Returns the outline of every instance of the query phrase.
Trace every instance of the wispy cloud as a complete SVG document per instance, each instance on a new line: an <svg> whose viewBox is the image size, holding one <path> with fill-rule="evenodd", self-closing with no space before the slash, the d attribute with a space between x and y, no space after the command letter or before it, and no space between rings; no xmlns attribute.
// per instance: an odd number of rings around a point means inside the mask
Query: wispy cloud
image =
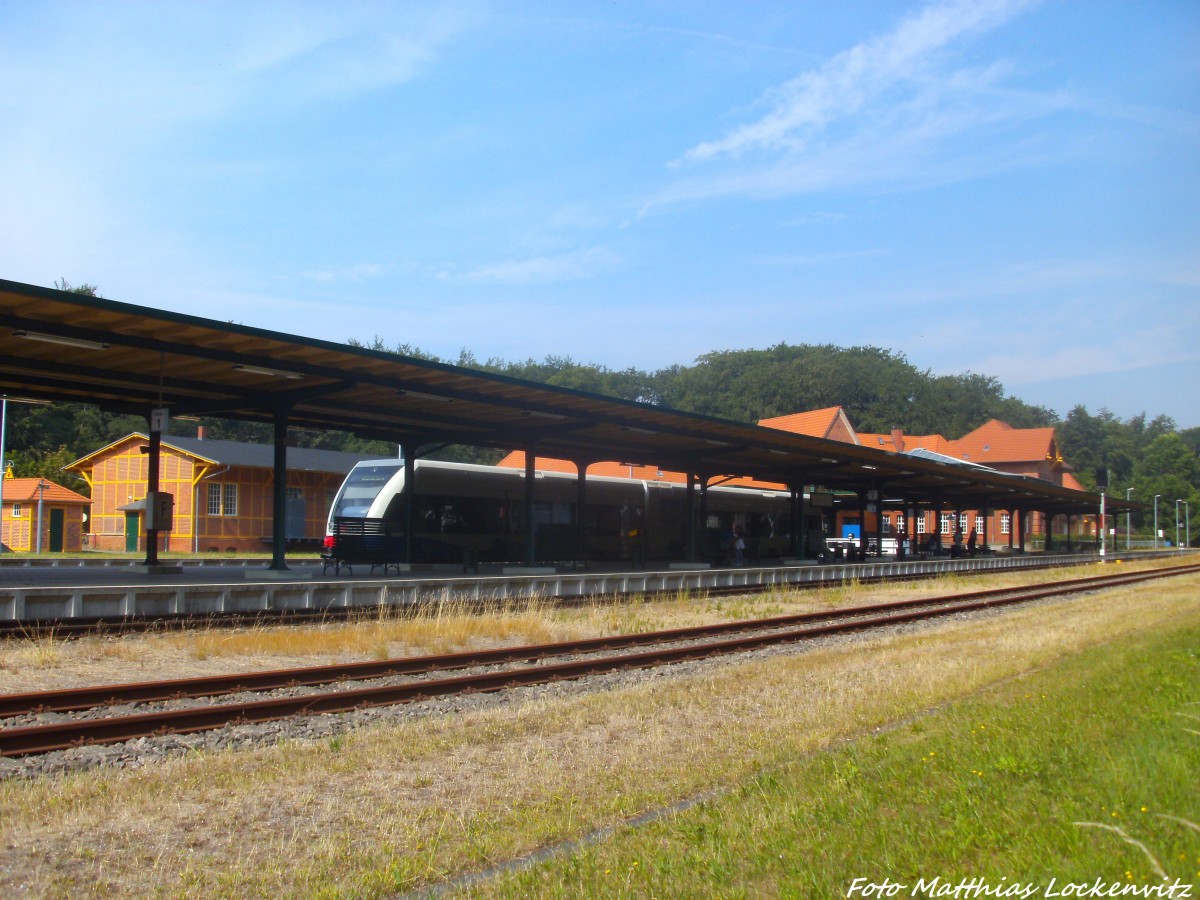
<svg viewBox="0 0 1200 900"><path fill-rule="evenodd" d="M70 27L56 26L36 46L16 47L0 65L0 86L21 88L8 96L24 98L11 104L11 115L75 133L98 128L118 139L130 129L226 115L260 103L293 105L318 98L345 97L388 85L404 83L435 62L443 45L478 21L466 3L432 11L413 5L393 8L388 5L244 4L213 3L196 6L154 6L135 16L116 17L103 7L78 6L72 13ZM58 62L47 76L42 57L48 55Z"/></svg>
<svg viewBox="0 0 1200 900"><path fill-rule="evenodd" d="M764 95L755 106L767 109L758 119L737 127L723 137L697 144L671 165L681 176L656 202L668 202L731 194L776 195L890 180L943 180L962 176L966 160L947 157L945 149L953 138L1017 119L1044 115L1072 103L1070 97L1060 94L1036 95L1004 87L1012 69L1003 60L972 68L953 68L950 60L965 41L994 29L1030 7L1037 0L956 0L936 3L903 20L892 32L860 43ZM971 154L970 170L1013 164L1010 154Z"/></svg>
<svg viewBox="0 0 1200 900"><path fill-rule="evenodd" d="M792 267L806 267L840 263L850 260L858 260L885 256L890 255L893 251L883 248L872 248L874 249L853 250L816 254L800 255L796 254L759 257L752 260L757 264L767 266Z"/></svg>
<svg viewBox="0 0 1200 900"><path fill-rule="evenodd" d="M327 284L342 283L354 283L385 276L391 273L395 267L391 265L374 263L361 263L344 267L305 271L301 273L301 277L306 280Z"/></svg>
<svg viewBox="0 0 1200 900"><path fill-rule="evenodd" d="M287 6L261 18L260 26L244 35L234 51L234 71L271 85L276 78L285 79L290 92L299 99L343 97L411 80L434 63L443 45L470 25L475 17L467 8L461 10L448 6L434 10L413 5L390 11L387 6L310 8L305 16L297 18Z"/></svg>
<svg viewBox="0 0 1200 900"><path fill-rule="evenodd" d="M168 271L210 273L221 264L208 256L210 237L189 229L205 219L179 200L181 195L249 194L303 159L305 148L262 142L273 116L281 123L320 121L336 103L384 87L403 85L435 66L446 45L479 22L475 0L440 5L280 3L133 4L117 9L101 4L31 5L20 28L0 35L0 104L6 125L0 131L0 187L6 214L0 222L0 257L8 276L20 275L43 282L60 275L93 282L130 259L154 260Z"/></svg>
<svg viewBox="0 0 1200 900"><path fill-rule="evenodd" d="M882 96L894 93L900 85L908 84L927 94L936 54L957 40L995 27L1029 5L1031 0L964 0L937 4L908 19L890 34L858 45L838 55L820 69L802 75L771 93L772 111L758 121L739 128L722 140L702 143L686 154L688 160L702 160L759 148L792 150L805 149L808 133L823 130L839 120L858 114ZM964 81L964 73L956 73L955 80Z"/></svg>
<svg viewBox="0 0 1200 900"><path fill-rule="evenodd" d="M511 284L520 285L541 284L589 279L616 268L621 262L621 258L607 247L594 247L551 256L540 256L518 260L511 260L477 268L461 277L464 282L479 284Z"/></svg>

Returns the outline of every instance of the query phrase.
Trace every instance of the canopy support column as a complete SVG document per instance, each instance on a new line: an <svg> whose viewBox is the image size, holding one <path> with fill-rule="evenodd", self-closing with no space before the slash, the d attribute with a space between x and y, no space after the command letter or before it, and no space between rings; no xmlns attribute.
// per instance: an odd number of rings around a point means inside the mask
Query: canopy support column
<svg viewBox="0 0 1200 900"><path fill-rule="evenodd" d="M587 559L586 534L587 473L588 464L586 460L575 460L577 470L576 489L576 561L582 565Z"/></svg>
<svg viewBox="0 0 1200 900"><path fill-rule="evenodd" d="M536 453L534 445L528 445L525 450L525 473L524 498L525 540L524 565L531 568L536 564L536 528L534 520L534 490L536 475Z"/></svg>
<svg viewBox="0 0 1200 900"><path fill-rule="evenodd" d="M873 503L875 510L875 524L874 533L877 553L881 558L883 555L882 543L883 531L883 493L880 483L875 483L872 492L875 498L873 501L869 501L869 505Z"/></svg>
<svg viewBox="0 0 1200 900"><path fill-rule="evenodd" d="M404 470L404 488L402 496L402 503L404 527L404 535L403 562L410 565L413 561L413 534L415 519L415 477L416 445L409 443L402 443L401 448Z"/></svg>
<svg viewBox="0 0 1200 900"><path fill-rule="evenodd" d="M148 507L159 490L161 447L161 431L153 427L153 420L149 432L147 490L148 501L142 515L145 521L152 521L153 511ZM146 555L143 565L147 567L159 566L158 551L159 528L146 528Z"/></svg>
<svg viewBox="0 0 1200 900"><path fill-rule="evenodd" d="M800 559L806 559L807 545L806 511L804 499L804 479L802 475L796 483L791 486L792 514L791 543L791 552L793 557Z"/></svg>
<svg viewBox="0 0 1200 900"><path fill-rule="evenodd" d="M287 571L286 551L287 499L287 447L286 443L289 412L289 407L280 405L273 410L273 477L272 562L268 568L273 571Z"/></svg>

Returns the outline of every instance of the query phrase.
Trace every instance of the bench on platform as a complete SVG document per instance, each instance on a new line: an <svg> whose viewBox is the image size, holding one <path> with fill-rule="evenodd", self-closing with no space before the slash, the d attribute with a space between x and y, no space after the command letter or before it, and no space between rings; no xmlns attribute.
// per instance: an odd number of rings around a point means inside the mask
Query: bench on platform
<svg viewBox="0 0 1200 900"><path fill-rule="evenodd" d="M398 575L404 560L404 539L402 534L393 533L391 523L382 519L351 517L334 517L332 531L327 538L325 548L322 554L323 574L332 566L338 575L342 567L349 568L351 575L355 564L369 565L373 574L375 568L382 566L386 575L389 568L394 566Z"/></svg>

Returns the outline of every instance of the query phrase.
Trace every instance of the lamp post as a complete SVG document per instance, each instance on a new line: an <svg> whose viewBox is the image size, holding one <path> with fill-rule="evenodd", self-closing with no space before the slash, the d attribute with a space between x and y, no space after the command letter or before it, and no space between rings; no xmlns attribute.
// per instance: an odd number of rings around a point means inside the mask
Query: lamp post
<svg viewBox="0 0 1200 900"><path fill-rule="evenodd" d="M1180 530L1179 513L1179 507L1182 500L1178 498L1175 502L1175 526L1176 536L1175 545L1178 553L1180 549L1179 534Z"/></svg>
<svg viewBox="0 0 1200 900"><path fill-rule="evenodd" d="M1158 501L1161 496L1159 493L1154 496L1154 511L1153 534L1153 550L1157 551L1158 523Z"/></svg>
<svg viewBox="0 0 1200 900"><path fill-rule="evenodd" d="M1131 531L1131 510L1127 508L1126 550L1129 552L1131 548L1131 539L1130 535ZM1130 502L1132 489L1128 488L1126 491L1127 497L1127 503Z"/></svg>

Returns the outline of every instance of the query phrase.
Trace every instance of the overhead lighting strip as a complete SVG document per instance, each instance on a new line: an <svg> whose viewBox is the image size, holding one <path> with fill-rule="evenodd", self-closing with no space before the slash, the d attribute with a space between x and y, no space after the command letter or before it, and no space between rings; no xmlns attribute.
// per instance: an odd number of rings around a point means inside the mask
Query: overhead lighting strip
<svg viewBox="0 0 1200 900"><path fill-rule="evenodd" d="M53 334L23 330L13 331L13 337L82 349L101 350L107 350L110 345L104 342Z"/></svg>
<svg viewBox="0 0 1200 900"><path fill-rule="evenodd" d="M232 370L244 373L272 377L279 377L294 380L299 380L303 378L301 374L294 372L251 365L244 365L241 364L232 366Z"/></svg>

